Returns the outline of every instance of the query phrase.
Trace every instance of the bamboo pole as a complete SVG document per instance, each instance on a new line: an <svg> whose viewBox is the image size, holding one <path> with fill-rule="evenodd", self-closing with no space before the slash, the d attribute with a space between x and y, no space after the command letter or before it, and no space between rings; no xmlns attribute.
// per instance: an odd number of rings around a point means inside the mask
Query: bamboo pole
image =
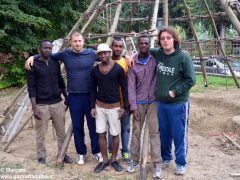
<svg viewBox="0 0 240 180"><path fill-rule="evenodd" d="M152 30L155 30L156 34L157 32L156 33L157 20L158 14L159 4L159 0L155 0L155 4L153 14L152 16L151 27ZM155 38L153 37L152 36L151 41L150 43L152 48L154 47L155 42Z"/></svg>
<svg viewBox="0 0 240 180"><path fill-rule="evenodd" d="M186 0L183 0L185 10L189 19L189 22L192 33L193 33L197 48L197 49L199 53L201 66L203 79L204 79L204 86L206 87L208 86L208 82L206 73L205 64L203 57L203 52L200 45L199 40L196 33L191 17L190 9L189 8L186 2Z"/></svg>
<svg viewBox="0 0 240 180"><path fill-rule="evenodd" d="M61 168L63 165L64 158L68 147L72 136L73 130L72 123L70 123L67 133L66 133L64 141L60 151L58 154L57 160L56 162L56 166Z"/></svg>
<svg viewBox="0 0 240 180"><path fill-rule="evenodd" d="M163 23L166 28L168 26L169 18L169 13L168 4L168 0L164 0L162 1L163 7Z"/></svg>
<svg viewBox="0 0 240 180"><path fill-rule="evenodd" d="M211 17L211 12L207 3L206 0L203 0L206 8L210 16L211 21L215 34L217 38L218 43L220 47L220 49L224 57L224 59L232 75L234 80L237 87L240 88L239 82L238 81L233 70L232 69L229 63L224 49L218 33L216 25L212 16ZM240 34L240 31L239 32Z"/></svg>
<svg viewBox="0 0 240 180"><path fill-rule="evenodd" d="M141 158L140 173L140 180L146 180L147 174L146 170L146 166L148 158L149 144L149 132L148 119L145 119L145 125L144 129L143 140L141 148L142 149L141 154L142 154Z"/></svg>
<svg viewBox="0 0 240 180"><path fill-rule="evenodd" d="M144 31L137 33L120 33L118 32L105 34L100 35L102 34L83 34L84 38L87 39L95 39L108 37L113 36L129 37L138 37L143 34L148 34L150 36L155 36L157 35L153 35L152 32L156 31L154 30L150 30L148 31Z"/></svg>
<svg viewBox="0 0 240 180"><path fill-rule="evenodd" d="M234 27L235 29L238 33L240 36L240 23L237 17L231 8L227 3L226 0L220 0L220 2L223 8L227 14L229 18L229 19Z"/></svg>
<svg viewBox="0 0 240 180"><path fill-rule="evenodd" d="M150 21L150 17L143 17L139 18L119 18L119 21L133 21L131 22L140 21ZM188 17L186 16L180 16L182 17L170 18L167 20L172 23L177 22L188 21ZM209 18L209 15L193 15L191 16L192 20L203 19ZM215 13L212 13L212 16L215 18L220 18L222 16L227 16L226 12L219 12ZM157 20L162 21L164 21L164 18L158 17Z"/></svg>
<svg viewBox="0 0 240 180"><path fill-rule="evenodd" d="M79 28L80 25L84 20L86 16L89 12L93 10L96 5L98 1L99 0L92 0L92 1L87 10L82 14L81 15L77 22L75 24L69 32L65 38L65 39L69 39L70 35ZM65 47L68 42L69 41L63 41L63 43L60 47L59 50L61 50Z"/></svg>
<svg viewBox="0 0 240 180"><path fill-rule="evenodd" d="M27 103L28 98L28 94L27 93L22 101L20 106L16 112L13 118L13 119L7 129L6 132L3 137L2 140L3 143L6 143L8 138L10 135L13 129L20 119L19 118L19 117L21 114L24 108L26 103Z"/></svg>
<svg viewBox="0 0 240 180"><path fill-rule="evenodd" d="M4 126L4 125L7 121L8 120L8 116L11 110L15 107L14 105L15 103L21 95L27 88L27 87L26 83L19 91L16 95L12 101L8 106L7 108L2 115L4 116L4 118L0 124L0 126Z"/></svg>
<svg viewBox="0 0 240 180"><path fill-rule="evenodd" d="M55 129L53 125L53 124L52 122L52 127L53 139L56 140L56 133Z"/></svg>
<svg viewBox="0 0 240 180"><path fill-rule="evenodd" d="M233 173L229 175L232 177L240 177L240 173L236 174L237 173L233 174Z"/></svg>
<svg viewBox="0 0 240 180"><path fill-rule="evenodd" d="M116 31L117 27L120 14L122 7L122 3L119 3L116 9L116 10L113 22L109 33L114 33ZM109 46L111 44L112 38L108 37L106 42Z"/></svg>
<svg viewBox="0 0 240 180"><path fill-rule="evenodd" d="M97 9L95 9L91 16L82 28L80 32L82 33L86 30L89 25L98 14L99 10ZM105 2L105 0L101 0L99 4L99 6L102 6Z"/></svg>
<svg viewBox="0 0 240 180"><path fill-rule="evenodd" d="M20 125L20 121L21 121L23 116L27 109L27 107L30 101L30 100L28 97L26 104L24 104L21 112L17 118L18 119L16 123L14 125L13 129L12 129L10 134L9 135L7 139L7 142L9 142L16 133L16 132Z"/></svg>
<svg viewBox="0 0 240 180"><path fill-rule="evenodd" d="M96 5L98 1L99 0L92 0L92 1L88 8L82 16L81 14L81 16L70 31L66 37L67 38L69 38L72 33L73 32L77 29L78 29L80 25L83 21L87 13L88 13L93 10L93 9Z"/></svg>
<svg viewBox="0 0 240 180"><path fill-rule="evenodd" d="M30 120L30 118L31 120L33 116L33 112L31 112L31 113L23 124L20 128L19 130L18 128L18 131L16 133L9 141L3 148L4 153L7 149L15 139L18 135L23 129Z"/></svg>
<svg viewBox="0 0 240 180"><path fill-rule="evenodd" d="M240 150L240 145L238 144L232 139L227 135L224 133L222 134L235 146Z"/></svg>

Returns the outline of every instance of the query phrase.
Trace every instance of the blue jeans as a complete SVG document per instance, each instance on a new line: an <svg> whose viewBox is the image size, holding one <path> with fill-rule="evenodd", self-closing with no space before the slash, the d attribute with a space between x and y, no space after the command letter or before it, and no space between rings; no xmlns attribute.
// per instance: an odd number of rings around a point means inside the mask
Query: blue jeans
<svg viewBox="0 0 240 180"><path fill-rule="evenodd" d="M126 117L121 119L121 135L122 147L121 152L124 153L129 153L129 148L128 148L130 132L130 116L126 116ZM108 149L111 154L112 151L112 137L110 133L108 133Z"/></svg>
<svg viewBox="0 0 240 180"><path fill-rule="evenodd" d="M89 129L89 135L91 140L91 144L92 154L95 154L100 152L99 141L99 137L97 133L96 132L96 124L95 119L91 117L90 113L91 109L90 102L90 94L86 93L70 93L68 96L68 100L70 113L72 121L74 135L74 139L76 150L78 154L85 155L87 152L87 148L84 141L85 137L84 128L84 116L86 116L88 129Z"/></svg>

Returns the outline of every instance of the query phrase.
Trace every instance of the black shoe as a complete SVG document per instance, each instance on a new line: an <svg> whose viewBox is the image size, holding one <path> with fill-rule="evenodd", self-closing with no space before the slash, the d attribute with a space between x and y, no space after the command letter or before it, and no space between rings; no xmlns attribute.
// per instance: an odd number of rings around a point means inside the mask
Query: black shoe
<svg viewBox="0 0 240 180"><path fill-rule="evenodd" d="M115 161L113 162L111 162L111 166L115 169L115 171L119 172L123 170L123 169L119 162Z"/></svg>
<svg viewBox="0 0 240 180"><path fill-rule="evenodd" d="M94 171L95 173L99 173L104 170L108 165L109 167L109 162L105 163L107 162L101 162L95 167Z"/></svg>
<svg viewBox="0 0 240 180"><path fill-rule="evenodd" d="M70 158L71 157L66 154L64 157L64 162L67 163L73 163L73 160Z"/></svg>
<svg viewBox="0 0 240 180"><path fill-rule="evenodd" d="M46 159L44 158L39 158L38 161L38 163L45 164L46 164Z"/></svg>

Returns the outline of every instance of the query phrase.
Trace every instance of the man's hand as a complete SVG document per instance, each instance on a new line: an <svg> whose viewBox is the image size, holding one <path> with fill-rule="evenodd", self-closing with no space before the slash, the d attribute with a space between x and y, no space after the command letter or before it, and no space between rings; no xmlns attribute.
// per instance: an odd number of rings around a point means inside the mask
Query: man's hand
<svg viewBox="0 0 240 180"><path fill-rule="evenodd" d="M94 118L96 118L96 109L94 108L92 109L91 110L91 116Z"/></svg>
<svg viewBox="0 0 240 180"><path fill-rule="evenodd" d="M169 95L170 97L175 98L175 95L173 91L169 91Z"/></svg>
<svg viewBox="0 0 240 180"><path fill-rule="evenodd" d="M122 119L130 115L130 111L128 110L120 109L119 114L119 119Z"/></svg>
<svg viewBox="0 0 240 180"><path fill-rule="evenodd" d="M33 110L33 114L35 118L36 119L41 120L40 117L40 112L37 107L34 107Z"/></svg>
<svg viewBox="0 0 240 180"><path fill-rule="evenodd" d="M140 114L138 110L134 110L133 113L133 115L134 119L138 121L139 119L140 121Z"/></svg>
<svg viewBox="0 0 240 180"><path fill-rule="evenodd" d="M125 59L129 67L133 67L135 64L135 62L133 58L127 55L126 54Z"/></svg>
<svg viewBox="0 0 240 180"><path fill-rule="evenodd" d="M28 70L31 70L31 66L33 66L34 58L35 57L31 56L26 60L25 64L25 68Z"/></svg>

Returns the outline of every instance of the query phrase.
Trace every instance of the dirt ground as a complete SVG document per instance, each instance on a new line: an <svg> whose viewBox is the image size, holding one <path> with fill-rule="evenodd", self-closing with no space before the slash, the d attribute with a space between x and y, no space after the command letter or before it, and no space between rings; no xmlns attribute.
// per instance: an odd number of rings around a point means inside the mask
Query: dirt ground
<svg viewBox="0 0 240 180"><path fill-rule="evenodd" d="M202 180L217 179L221 180L234 179L240 179L240 151L234 146L230 142L223 134L225 134L240 144L240 126L239 122L240 118L240 96L239 89L235 88L211 88L211 87L204 89L196 86L195 89L201 88L201 91L194 91L191 95L191 109L189 125L189 140L188 163L188 170L186 175L182 177L174 175L175 169L175 163L172 161L169 168L163 170L164 175L163 179L197 179ZM90 154L90 145L88 133L86 133L86 141L88 149L86 164L80 165L75 163L71 164L65 164L62 170L55 167L56 151L56 141L53 136L51 124L50 124L46 141L47 150L48 152L47 165L41 165L37 163L35 145L35 132L30 122L18 136L5 153L0 149L0 179L64 179L74 180L79 179L85 180L92 179L139 179L139 172L132 173L130 174L124 171L120 173L116 173L112 168L108 167L107 170L99 174L92 173L97 163ZM16 89L9 89L0 92L0 112L3 112L6 107L6 105L10 103L17 91ZM68 150L68 154L76 161L76 154L72 137ZM148 179L152 179L152 166L149 162L147 166L148 172ZM67 114L67 125L70 120L68 112ZM123 163L122 164L126 170L127 165ZM1 149L4 144L0 143Z"/></svg>

